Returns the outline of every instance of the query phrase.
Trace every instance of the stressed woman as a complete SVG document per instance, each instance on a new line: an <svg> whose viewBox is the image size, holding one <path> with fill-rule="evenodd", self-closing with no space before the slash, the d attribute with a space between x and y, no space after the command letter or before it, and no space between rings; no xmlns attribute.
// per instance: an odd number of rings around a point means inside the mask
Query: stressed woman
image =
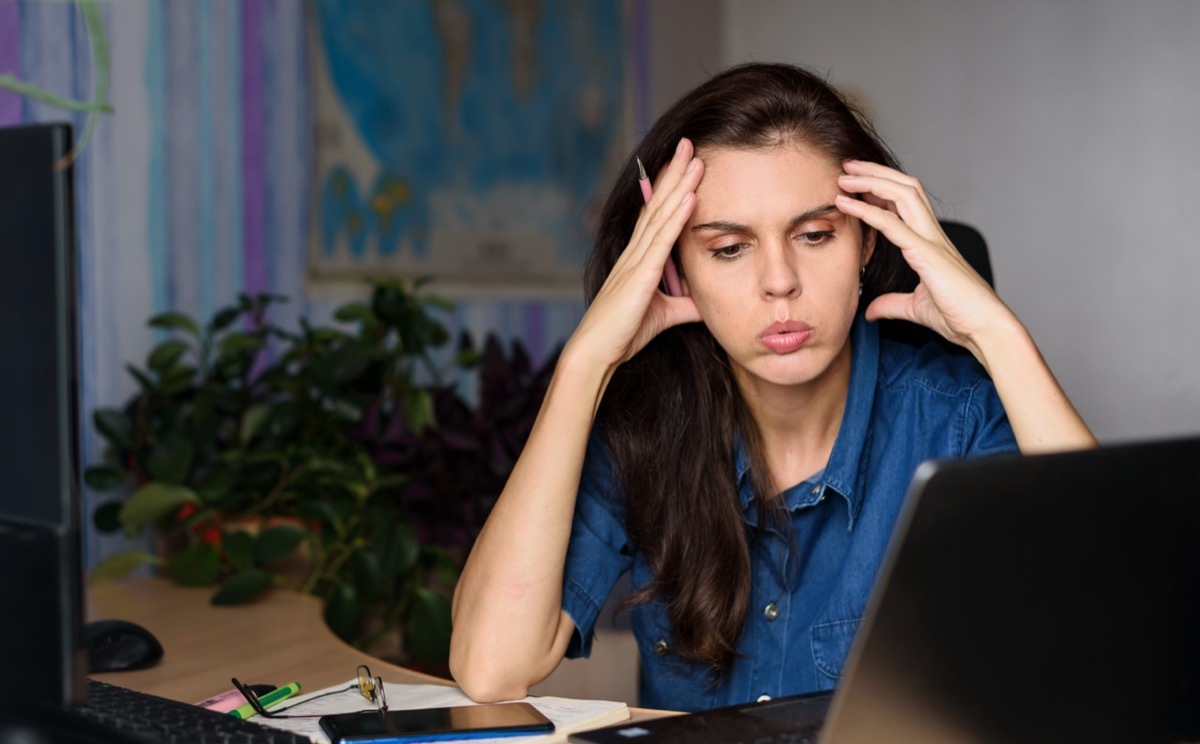
<svg viewBox="0 0 1200 744"><path fill-rule="evenodd" d="M463 571L454 600L450 669L465 691L478 701L517 698L552 672L564 656L587 656L599 612L618 577L630 571L634 590L628 604L642 660L641 704L653 708L692 710L830 688L836 683L910 478L921 460L1094 446L1094 439L1061 390L1023 325L947 241L919 182L903 173L870 126L825 81L795 66L754 64L727 69L688 94L658 120L635 153L656 177L652 197L644 207L632 176L615 184L585 276L589 308L564 349L534 430ZM877 319L917 322L971 352L964 354L882 338ZM677 266L682 289L677 297L659 289L668 258Z"/></svg>

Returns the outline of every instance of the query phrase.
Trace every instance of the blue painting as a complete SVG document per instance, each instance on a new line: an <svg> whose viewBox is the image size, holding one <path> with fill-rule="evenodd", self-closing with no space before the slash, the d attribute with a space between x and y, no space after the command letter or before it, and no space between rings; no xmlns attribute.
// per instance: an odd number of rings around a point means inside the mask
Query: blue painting
<svg viewBox="0 0 1200 744"><path fill-rule="evenodd" d="M582 260L591 242L602 197L611 185L628 130L623 0L355 0L316 0L312 35L314 103L316 110L317 170L311 267L313 276L434 275L442 286L460 286L476 292L578 292Z"/></svg>

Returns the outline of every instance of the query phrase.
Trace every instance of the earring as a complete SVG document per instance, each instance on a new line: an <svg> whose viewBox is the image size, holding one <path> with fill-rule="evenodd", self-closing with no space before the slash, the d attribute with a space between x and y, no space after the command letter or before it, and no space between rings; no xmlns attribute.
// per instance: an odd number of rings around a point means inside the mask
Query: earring
<svg viewBox="0 0 1200 744"><path fill-rule="evenodd" d="M860 280L858 290L859 296L863 295L865 272L865 264L860 270Z"/></svg>

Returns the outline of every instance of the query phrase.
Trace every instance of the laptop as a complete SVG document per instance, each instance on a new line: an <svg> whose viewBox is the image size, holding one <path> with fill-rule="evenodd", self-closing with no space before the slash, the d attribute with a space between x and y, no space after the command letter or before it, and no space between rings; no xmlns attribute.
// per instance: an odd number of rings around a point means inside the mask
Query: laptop
<svg viewBox="0 0 1200 744"><path fill-rule="evenodd" d="M610 744L644 741L706 743L788 741L845 744L892 742L951 744L1082 742L1094 744L1200 741L1200 437L1196 437L1122 445L1081 452L923 463L914 475L841 682L833 693L792 697L622 725L570 736L573 743Z"/></svg>

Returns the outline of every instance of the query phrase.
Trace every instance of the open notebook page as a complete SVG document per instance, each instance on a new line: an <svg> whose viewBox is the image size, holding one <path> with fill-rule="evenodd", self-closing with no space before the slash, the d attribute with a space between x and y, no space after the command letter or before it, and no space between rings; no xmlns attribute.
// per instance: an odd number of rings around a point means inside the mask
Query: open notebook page
<svg viewBox="0 0 1200 744"><path fill-rule="evenodd" d="M622 702L573 699L543 696L530 696L522 700L535 706L555 724L555 733L534 736L472 739L473 744L485 744L492 742L507 744L530 743L547 744L566 741L566 736L574 731L600 727L627 720L630 714L627 705ZM288 714L321 715L353 712L366 709L370 706L358 691L356 679L344 683L290 698L279 705L279 709L297 707ZM385 690L389 709L409 709L476 705L457 686L394 684L385 681ZM294 732L308 737L315 742L329 742L320 727L317 718L298 718L274 719L255 715L251 720L261 724ZM336 690L340 693L317 698L325 693Z"/></svg>

